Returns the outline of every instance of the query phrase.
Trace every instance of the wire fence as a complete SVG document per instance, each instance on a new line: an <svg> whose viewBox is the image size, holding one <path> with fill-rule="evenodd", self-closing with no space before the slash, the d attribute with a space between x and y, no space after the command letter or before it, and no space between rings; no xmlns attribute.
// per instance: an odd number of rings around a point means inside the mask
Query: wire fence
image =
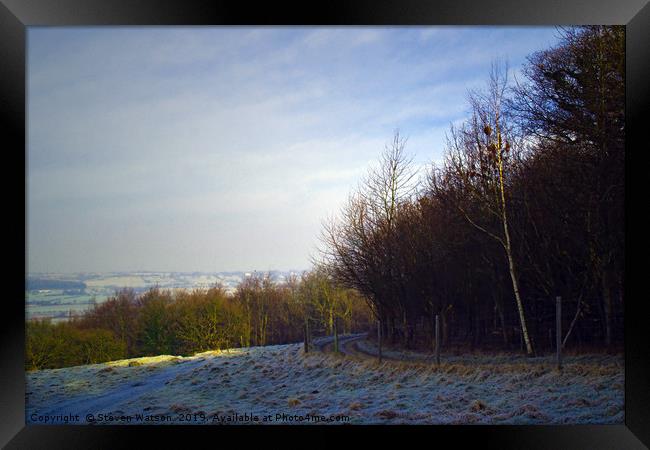
<svg viewBox="0 0 650 450"><path fill-rule="evenodd" d="M623 304L612 303L608 312L604 310L602 299L601 298L561 299L561 308L558 325L557 305L556 298L540 298L526 299L525 312L527 331L534 351L536 355L554 354L558 347L558 335L555 331L560 327L559 340L562 351L575 352L609 350L621 351L623 347L624 333ZM440 346L443 352L457 353L477 350L500 351L527 351L518 312L514 304L509 308L495 309L483 314L472 313L467 311L452 311L440 315ZM408 346L413 349L434 352L436 347L435 328L433 318L422 317L407 326L400 322L393 324L390 331L384 333L384 342L389 345L404 346L409 335ZM372 329L369 334L376 340L377 332Z"/></svg>

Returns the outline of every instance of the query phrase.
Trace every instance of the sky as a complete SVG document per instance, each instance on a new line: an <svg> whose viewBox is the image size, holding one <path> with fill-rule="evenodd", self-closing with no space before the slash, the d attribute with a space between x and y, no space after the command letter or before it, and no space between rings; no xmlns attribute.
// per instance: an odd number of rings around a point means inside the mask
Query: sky
<svg viewBox="0 0 650 450"><path fill-rule="evenodd" d="M419 168L442 159L448 127L468 116L467 91L485 86L493 60L506 61L515 76L530 54L556 44L558 32L552 27L409 27L32 27L28 28L27 95L27 272L68 273L126 271L257 271L310 269L312 257L318 257L319 236L323 221L335 215L397 130L408 139L406 150Z"/></svg>

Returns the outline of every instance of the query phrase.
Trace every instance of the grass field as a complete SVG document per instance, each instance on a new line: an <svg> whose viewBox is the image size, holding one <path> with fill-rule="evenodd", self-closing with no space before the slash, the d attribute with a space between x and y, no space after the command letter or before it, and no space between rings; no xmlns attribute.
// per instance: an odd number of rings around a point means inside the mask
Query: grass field
<svg viewBox="0 0 650 450"><path fill-rule="evenodd" d="M186 358L167 356L126 360L94 365L27 373L26 423L43 423L43 417L60 417L57 423L64 423L63 414L79 414L82 425L87 414L93 414L95 421L107 424L144 424L147 417L156 423L218 424L223 423L295 423L313 424L317 417L317 423L386 424L618 424L624 423L624 377L622 356L588 355L567 357L563 373L553 370L552 358L538 358L533 361L508 355L458 357L437 367L429 364L387 361L379 364L374 361L317 352L304 354L299 343L201 354ZM247 421L246 417L258 417L259 422ZM274 419L264 422L260 419L269 416Z"/></svg>

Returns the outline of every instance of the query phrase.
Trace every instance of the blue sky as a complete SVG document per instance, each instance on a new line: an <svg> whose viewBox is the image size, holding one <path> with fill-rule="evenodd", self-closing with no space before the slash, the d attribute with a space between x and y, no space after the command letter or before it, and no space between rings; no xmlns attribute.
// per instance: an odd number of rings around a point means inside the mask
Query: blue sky
<svg viewBox="0 0 650 450"><path fill-rule="evenodd" d="M506 60L514 73L519 71L527 55L555 44L557 31L551 27L176 27L28 28L27 256L29 272L78 272L132 270L171 271L285 270L309 268L309 256L315 254L322 221L336 213L397 129L408 138L407 149L419 166L441 159L448 126L467 116L467 90L484 86L494 58Z"/></svg>

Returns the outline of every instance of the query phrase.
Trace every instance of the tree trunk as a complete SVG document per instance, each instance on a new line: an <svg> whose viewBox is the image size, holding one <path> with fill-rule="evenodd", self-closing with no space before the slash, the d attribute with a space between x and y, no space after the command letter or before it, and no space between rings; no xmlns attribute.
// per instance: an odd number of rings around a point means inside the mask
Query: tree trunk
<svg viewBox="0 0 650 450"><path fill-rule="evenodd" d="M609 273L606 268L603 272L602 279L601 284L602 282L603 303L605 324L605 342L607 349L611 348L612 342L612 301L610 283L610 278Z"/></svg>
<svg viewBox="0 0 650 450"><path fill-rule="evenodd" d="M448 326L446 310L444 308L441 313L441 317L442 337L442 343L443 345L447 345L448 339Z"/></svg>
<svg viewBox="0 0 650 450"><path fill-rule="evenodd" d="M527 355L533 355L533 350L526 324L524 310L519 291L517 278L516 277L515 269L509 245L509 238L506 238L508 243L507 246L506 251L508 258L509 266L509 270L519 315L521 326L522 334L526 348Z"/></svg>
<svg viewBox="0 0 650 450"><path fill-rule="evenodd" d="M506 206L505 191L503 179L503 161L501 155L501 139L500 132L498 132L498 153L499 183L501 199L501 209L503 226L505 241L504 245L508 261L510 275L520 320L523 338L526 346L526 351L529 356L533 355L533 350L527 329L524 310L519 291L518 282L515 271L515 266L512 255L512 250L508 225ZM497 128L498 130L498 121Z"/></svg>
<svg viewBox="0 0 650 450"><path fill-rule="evenodd" d="M498 305L498 301L496 301L497 308L497 312L499 317L502 333L504 345L507 347L509 343L508 335L505 324L505 319L503 309Z"/></svg>
<svg viewBox="0 0 650 450"><path fill-rule="evenodd" d="M472 348L476 348L480 346L482 333L481 334L482 329L481 318L481 309L479 305L478 300L476 300L476 311L474 315L474 330L473 343Z"/></svg>
<svg viewBox="0 0 650 450"><path fill-rule="evenodd" d="M435 352L435 344L436 346L435 337L435 315L436 314L432 313L431 318L431 339L432 351Z"/></svg>

